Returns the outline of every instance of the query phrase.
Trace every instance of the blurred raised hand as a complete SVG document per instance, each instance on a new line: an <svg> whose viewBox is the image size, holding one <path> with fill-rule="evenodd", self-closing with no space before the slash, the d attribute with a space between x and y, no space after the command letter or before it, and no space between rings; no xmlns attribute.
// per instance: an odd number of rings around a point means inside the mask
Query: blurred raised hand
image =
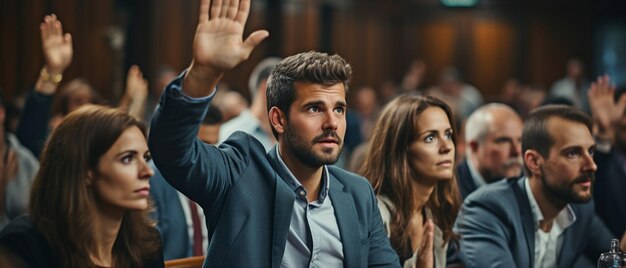
<svg viewBox="0 0 626 268"><path fill-rule="evenodd" d="M42 73L36 85L36 90L44 94L51 95L55 93L62 74L70 64L72 60L73 54L72 38L70 33L63 33L62 24L54 14L44 16L44 20L40 25L40 29L43 53L45 60L45 64L42 70Z"/></svg>
<svg viewBox="0 0 626 268"><path fill-rule="evenodd" d="M128 113L138 119L143 119L144 111L145 107L145 103L148 93L148 82L143 76L141 69L136 65L132 65L127 74L125 94L120 102L120 108L125 109L129 112Z"/></svg>
<svg viewBox="0 0 626 268"><path fill-rule="evenodd" d="M593 82L588 92L588 98L594 122L598 128L598 137L611 140L613 135L614 126L624 114L626 107L626 94L623 94L617 101L614 99L615 91L615 86L610 83L610 79L608 75L602 75L604 76L599 76L595 82Z"/></svg>

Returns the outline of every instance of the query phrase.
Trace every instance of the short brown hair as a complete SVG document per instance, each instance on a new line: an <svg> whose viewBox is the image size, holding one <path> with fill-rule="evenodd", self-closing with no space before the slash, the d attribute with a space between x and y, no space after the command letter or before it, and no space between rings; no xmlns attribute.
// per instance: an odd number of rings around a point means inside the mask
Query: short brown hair
<svg viewBox="0 0 626 268"><path fill-rule="evenodd" d="M526 152L528 150L535 150L544 157L548 157L550 150L554 143L554 140L548 129L547 122L551 117L556 117L570 121L580 123L586 126L591 133L592 131L592 120L588 115L579 109L568 105L547 105L534 109L528 116L524 124L522 135L522 152ZM529 171L525 164L526 171L529 172Z"/></svg>
<svg viewBox="0 0 626 268"><path fill-rule="evenodd" d="M276 65L272 72L268 81L266 94L267 100L267 108L268 112L273 107L278 107L288 118L289 109L296 97L296 91L294 87L294 82L308 82L325 85L333 85L341 82L347 92L352 71L351 67L343 58L338 55L331 55L314 51L304 52L286 58ZM277 132L272 127L272 131L275 137L278 138Z"/></svg>

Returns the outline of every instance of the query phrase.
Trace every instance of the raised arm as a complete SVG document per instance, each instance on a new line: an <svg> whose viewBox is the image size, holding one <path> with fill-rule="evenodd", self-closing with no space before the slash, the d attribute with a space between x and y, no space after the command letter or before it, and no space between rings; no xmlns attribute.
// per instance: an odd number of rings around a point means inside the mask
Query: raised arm
<svg viewBox="0 0 626 268"><path fill-rule="evenodd" d="M145 104L148 93L148 82L144 78L140 68L136 65L133 65L129 70L127 76L125 93L121 100L120 99L119 107L125 110L132 116L138 119L143 120L144 114Z"/></svg>
<svg viewBox="0 0 626 268"><path fill-rule="evenodd" d="M225 71L230 70L248 58L253 49L270 34L266 30L254 31L247 39L243 40L243 34L244 26L248 17L250 6L250 0L217 0L213 1L207 0L202 0L200 6L199 22L195 34L193 48L193 60L184 79L183 92L192 97L203 97L211 94Z"/></svg>
<svg viewBox="0 0 626 268"><path fill-rule="evenodd" d="M595 125L597 126L597 137L603 140L614 142L614 128L624 114L626 107L626 94L623 94L620 99L616 101L614 100L615 90L615 86L610 83L610 79L608 75L598 76L596 81L591 86L588 92L588 96L590 107Z"/></svg>
<svg viewBox="0 0 626 268"><path fill-rule="evenodd" d="M23 145L33 152L34 156L38 156L45 142L48 132L48 121L49 123L53 96L57 90L63 74L72 61L73 54L72 39L70 33L63 33L62 23L57 19L55 14L44 16L44 20L40 25L42 49L45 60L38 79L35 84L34 92L28 98L25 104L21 119L16 132L17 137Z"/></svg>
<svg viewBox="0 0 626 268"><path fill-rule="evenodd" d="M251 1L215 1L210 10L211 19L209 19L210 0L201 0L200 17L194 42L194 58L188 71L184 72L184 76L178 77L168 85L153 116L149 138L149 147L156 165L165 178L173 186L203 207L211 206L222 199L224 192L236 179L240 178L239 174L245 170L249 155L250 140L243 139L227 148L220 149L203 143L197 137L199 126L211 101L211 95L218 81L224 72L234 67L247 58L255 46L268 35L266 31L257 31L243 42L241 37Z"/></svg>
<svg viewBox="0 0 626 268"><path fill-rule="evenodd" d="M58 85L62 78L62 75L72 61L73 51L71 34L63 32L62 24L57 18L55 14L44 16L44 22L41 23L40 28L43 53L45 58L45 64L41 70L41 74L36 84L36 91L46 95L51 95L56 92Z"/></svg>

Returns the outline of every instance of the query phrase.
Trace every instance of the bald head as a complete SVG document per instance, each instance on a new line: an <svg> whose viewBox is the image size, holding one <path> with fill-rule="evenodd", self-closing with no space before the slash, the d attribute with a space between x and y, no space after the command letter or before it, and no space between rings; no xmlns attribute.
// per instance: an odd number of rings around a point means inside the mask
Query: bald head
<svg viewBox="0 0 626 268"><path fill-rule="evenodd" d="M523 124L522 119L513 109L506 105L497 103L493 103L482 106L471 114L466 123L465 130L465 134L468 156L472 160L470 161L488 183L502 178L516 176L520 175L522 169L521 148L521 136Z"/></svg>

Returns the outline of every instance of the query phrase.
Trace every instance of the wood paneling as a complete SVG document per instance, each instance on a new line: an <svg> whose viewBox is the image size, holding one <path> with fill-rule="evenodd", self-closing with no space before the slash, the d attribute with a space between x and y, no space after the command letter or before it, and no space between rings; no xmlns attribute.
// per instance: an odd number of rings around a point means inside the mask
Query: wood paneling
<svg viewBox="0 0 626 268"><path fill-rule="evenodd" d="M507 79L514 77L513 68L515 64L515 55L516 41L514 37L513 29L511 25L501 21L477 21L473 26L471 41L470 45L471 51L469 54L471 67L467 72L469 81L482 92L489 100L489 96L497 96L501 87Z"/></svg>
<svg viewBox="0 0 626 268"><path fill-rule="evenodd" d="M246 36L254 30L265 29L270 30L270 37L255 50L250 58L225 76L223 80L248 97L247 80L253 66L266 56L285 56L304 51L321 49L340 54L352 64L354 71L352 87L377 86L390 78L399 83L406 68L413 59L422 59L428 64L426 86L436 84L440 73L446 66L455 65L465 77L487 95L496 95L503 81L510 77L520 78L523 83L549 85L564 74L564 61L573 56L581 57L585 63L590 63L594 18L603 18L604 10L590 10L586 0L580 1L566 9L540 1L512 1L505 4L498 1L486 1L474 8L462 9L444 8L435 0L391 1L254 0L245 32ZM44 14L55 13L59 15L67 31L73 33L75 53L74 61L66 73L66 80L80 76L89 80L104 97L115 100L121 93L119 82L131 64L138 64L150 79L159 65L165 64L180 70L187 67L191 59L193 37L197 21L199 0L140 0L128 1L110 0L92 1L70 0L28 0L20 1L2 0L0 33L3 37L0 46L0 86L6 99L30 89L43 63L38 26ZM122 67L108 43L107 33L111 26L118 26L128 34ZM323 24L326 18L332 18L331 25Z"/></svg>
<svg viewBox="0 0 626 268"><path fill-rule="evenodd" d="M410 39L407 55L409 60L416 59L422 59L427 65L426 82L429 86L438 83L440 74L447 66L455 65L457 38L457 30L455 26L449 22L444 20L440 20L416 25L410 30L408 35Z"/></svg>

